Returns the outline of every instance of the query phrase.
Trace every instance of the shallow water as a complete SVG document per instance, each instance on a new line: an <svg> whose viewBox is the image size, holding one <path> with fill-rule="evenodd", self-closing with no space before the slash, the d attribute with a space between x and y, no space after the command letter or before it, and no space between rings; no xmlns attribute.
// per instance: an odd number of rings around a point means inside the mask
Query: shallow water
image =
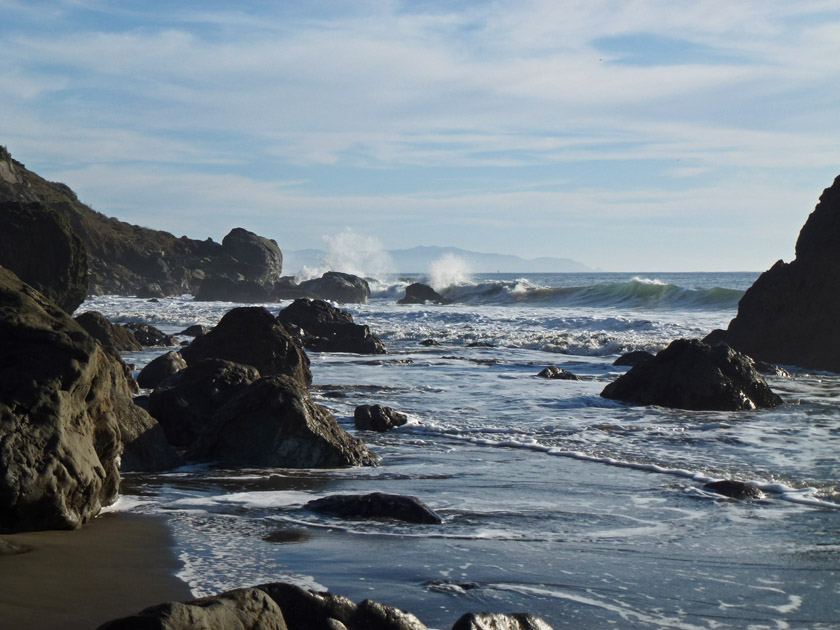
<svg viewBox="0 0 840 630"><path fill-rule="evenodd" d="M326 588L357 600L371 598L410 610L431 627L447 628L466 610L530 611L557 627L684 628L833 628L840 617L840 508L838 450L840 444L839 377L798 372L791 379L769 379L787 403L776 410L743 413L693 412L627 406L600 398L602 388L625 369L611 366L618 353L633 349L659 350L676 337L697 337L727 324L755 274L703 274L647 277L569 274L523 278L487 276L448 292L465 300L448 307L394 305L405 282L383 283L372 302L347 309L383 339L390 353L376 357L312 353L313 397L383 458L379 467L318 471L185 469L164 475L128 475L119 509L170 514L186 580L197 595L248 584L285 579ZM418 496L445 518L441 526L339 520L304 510L305 502L331 493L384 491ZM171 298L157 302L102 296L85 305L118 320L144 320L172 333L192 323L212 324L233 305ZM409 414L410 424L386 434L360 434L351 425L356 404L387 404ZM765 492L764 500L735 502L701 489L706 480L732 477L753 482ZM550 363L584 377L583 381L550 381L534 376ZM138 367L163 350L127 355ZM419 346L426 337L438 340L440 346ZM468 347L477 341L494 347Z"/></svg>

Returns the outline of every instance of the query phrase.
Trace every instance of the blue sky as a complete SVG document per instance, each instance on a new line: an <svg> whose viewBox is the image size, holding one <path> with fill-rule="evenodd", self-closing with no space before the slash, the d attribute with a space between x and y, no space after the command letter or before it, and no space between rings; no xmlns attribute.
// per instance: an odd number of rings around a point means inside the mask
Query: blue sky
<svg viewBox="0 0 840 630"><path fill-rule="evenodd" d="M351 231L390 249L432 244L531 257L557 255L612 271L760 270L792 256L796 235L822 192L840 172L840 7L836 0L658 1L363 2L67 1L0 0L0 140L18 160L49 179L66 182L95 210L132 222L194 237L219 239L237 225L276 239L283 249L324 248L324 236Z"/></svg>

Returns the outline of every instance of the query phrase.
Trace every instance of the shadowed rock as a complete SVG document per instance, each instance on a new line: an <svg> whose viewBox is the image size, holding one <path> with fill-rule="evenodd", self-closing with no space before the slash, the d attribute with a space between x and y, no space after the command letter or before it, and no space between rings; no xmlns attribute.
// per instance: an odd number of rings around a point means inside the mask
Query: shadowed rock
<svg viewBox="0 0 840 630"><path fill-rule="evenodd" d="M552 630L551 626L538 617L524 613L504 614L480 612L465 614L454 623L452 630Z"/></svg>
<svg viewBox="0 0 840 630"><path fill-rule="evenodd" d="M141 370L137 378L137 382L140 387L153 389L170 376L186 368L187 364L179 352L175 351L171 351L154 359Z"/></svg>
<svg viewBox="0 0 840 630"><path fill-rule="evenodd" d="M734 499L762 499L764 495L761 490L752 485L743 482L731 480L722 480L720 481L710 482L704 485L703 488Z"/></svg>
<svg viewBox="0 0 840 630"><path fill-rule="evenodd" d="M571 372L559 368L555 366L548 366L541 371L537 376L548 379L565 380L570 380L579 381L583 379Z"/></svg>
<svg viewBox="0 0 840 630"><path fill-rule="evenodd" d="M383 432L407 424L407 415L400 413L389 407L384 407L380 405L362 405L355 408L354 413L354 424L356 429Z"/></svg>
<svg viewBox="0 0 840 630"><path fill-rule="evenodd" d="M384 518L420 524L439 524L443 521L435 512L424 503L415 497L376 492L363 495L348 494L344 495L334 495L311 501L306 504L305 508L315 512L333 515L347 519L375 519Z"/></svg>
<svg viewBox="0 0 840 630"><path fill-rule="evenodd" d="M152 325L133 322L124 324L126 329L130 331L143 347L175 346L177 343L174 337L164 333Z"/></svg>
<svg viewBox="0 0 840 630"><path fill-rule="evenodd" d="M267 287L257 282L221 277L214 277L202 280L194 297L194 301L222 301L242 303L266 303L272 301L272 297Z"/></svg>
<svg viewBox="0 0 840 630"><path fill-rule="evenodd" d="M277 319L289 329L296 330L308 350L319 352L347 352L359 354L382 354L386 352L383 344L370 330L368 326L355 323L350 313L339 309L322 300L298 299L279 313Z"/></svg>
<svg viewBox="0 0 840 630"><path fill-rule="evenodd" d="M206 334L209 330L206 326L198 324L194 324L176 334L185 336L196 337Z"/></svg>
<svg viewBox="0 0 840 630"><path fill-rule="evenodd" d="M613 363L614 366L635 366L645 362L653 358L653 354L647 351L641 350L629 352L618 357Z"/></svg>
<svg viewBox="0 0 840 630"><path fill-rule="evenodd" d="M258 235L242 228L237 227L231 230L222 240L222 250L237 261L241 267L240 272L243 277L258 284L267 286L281 277L283 256L276 241Z"/></svg>
<svg viewBox="0 0 840 630"><path fill-rule="evenodd" d="M637 404L696 410L713 410L730 411L772 407L781 404L781 399L771 391L762 377L754 368L752 360L723 344L712 347L698 340L684 339L674 341L652 359L634 367L605 388L600 395L604 397Z"/></svg>
<svg viewBox="0 0 840 630"><path fill-rule="evenodd" d="M396 302L399 304L425 304L429 302L442 305L452 304L452 300L446 298L441 295L431 287L425 284L419 283L413 283L406 287L405 296Z"/></svg>
<svg viewBox="0 0 840 630"><path fill-rule="evenodd" d="M321 278L309 280L299 283L298 288L316 299L348 303L365 303L370 296L370 289L366 280L355 275L331 271L325 273Z"/></svg>
<svg viewBox="0 0 840 630"><path fill-rule="evenodd" d="M107 350L119 356L120 351L137 351L142 350L143 346L130 330L118 324L113 324L99 312L89 311L74 317L75 321L81 326Z"/></svg>

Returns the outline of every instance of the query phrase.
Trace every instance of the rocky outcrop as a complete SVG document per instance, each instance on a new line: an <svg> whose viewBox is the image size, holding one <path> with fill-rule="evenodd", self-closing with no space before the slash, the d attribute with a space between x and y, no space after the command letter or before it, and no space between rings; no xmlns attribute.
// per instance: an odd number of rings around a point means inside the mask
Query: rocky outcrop
<svg viewBox="0 0 840 630"><path fill-rule="evenodd" d="M421 524L439 524L443 521L435 512L419 499L415 497L376 492L363 495L352 494L328 496L308 502L304 507L314 512L336 516L347 519L391 519L406 522Z"/></svg>
<svg viewBox="0 0 840 630"><path fill-rule="evenodd" d="M205 358L217 358L253 366L264 376L283 374L295 379L305 386L309 386L312 380L308 358L303 350L280 323L264 307L239 307L228 312L212 330L205 335L196 338L192 343L181 350L182 355L190 366Z"/></svg>
<svg viewBox="0 0 840 630"><path fill-rule="evenodd" d="M84 301L88 291L88 256L85 248L57 207L40 201L3 200L0 194L0 265L10 270L20 278L70 314ZM1 155L5 150L0 147L0 165L11 163ZM0 180L0 190L4 182Z"/></svg>
<svg viewBox="0 0 840 630"><path fill-rule="evenodd" d="M370 296L370 289L366 280L355 275L332 271L324 273L321 278L309 280L299 283L298 287L308 295L321 300L328 300L342 303L365 303Z"/></svg>
<svg viewBox="0 0 840 630"><path fill-rule="evenodd" d="M66 185L45 180L11 157L5 149L0 148L0 202L39 203L58 214L77 237L87 258L87 267L75 263L65 268L73 282L61 284L73 289L67 300L67 310L73 310L88 292L87 269L91 270L89 293L131 295L142 297L158 297L188 293L194 295L203 279L217 277L256 282L268 286L282 274L282 257L276 243L240 228L233 228L221 244L208 239L201 241L129 224L100 214L79 201L75 193ZM43 263L50 259L63 260L61 248L53 250L40 248L29 250L39 252ZM3 246L0 251L14 251ZM80 291L78 282L85 283ZM6 232L0 226L0 235Z"/></svg>
<svg viewBox="0 0 840 630"><path fill-rule="evenodd" d="M570 380L579 381L584 379L573 373L554 366L548 366L538 373L538 377L549 379L562 380Z"/></svg>
<svg viewBox="0 0 840 630"><path fill-rule="evenodd" d="M289 330L299 334L306 349L318 352L345 352L361 354L384 354L386 351L381 341L371 333L368 326L355 323L350 313L339 309L322 300L298 299L279 313L277 319Z"/></svg>
<svg viewBox="0 0 840 630"><path fill-rule="evenodd" d="M168 377L158 384L149 398L149 412L158 421L171 444L179 448L191 447L211 424L213 416L226 402L260 377L259 371L254 367L218 359L204 359Z"/></svg>
<svg viewBox="0 0 840 630"><path fill-rule="evenodd" d="M385 432L396 427L405 425L408 420L406 415L398 412L391 408L378 405L360 405L355 408L354 413L354 424L356 429L380 432Z"/></svg>
<svg viewBox="0 0 840 630"><path fill-rule="evenodd" d="M831 187L824 190L816 207L803 226L796 244L796 259L789 263L778 262L760 276L740 300L737 316L730 323L724 337L728 344L756 359L786 365L797 365L805 368L840 372L840 337L837 333L837 323L840 317L840 175Z"/></svg>
<svg viewBox="0 0 840 630"><path fill-rule="evenodd" d="M170 376L186 368L187 364L179 352L175 351L170 351L154 359L141 370L137 377L137 382L140 387L150 389L154 389Z"/></svg>
<svg viewBox="0 0 840 630"><path fill-rule="evenodd" d="M213 414L209 427L201 436L195 447L187 453L192 459L224 464L266 467L318 468L375 464L375 457L368 451L363 442L346 433L327 410L312 402L306 386L286 376L275 376L259 379L233 396Z"/></svg>
<svg viewBox="0 0 840 630"><path fill-rule="evenodd" d="M462 616L453 626L452 630L552 630L551 626L540 618L526 613L504 614L482 612L478 613L468 613Z"/></svg>
<svg viewBox="0 0 840 630"><path fill-rule="evenodd" d="M267 303L273 301L270 291L266 286L257 282L248 280L237 280L224 277L220 278L205 278L200 284L193 298L197 301L219 301L243 303Z"/></svg>
<svg viewBox="0 0 840 630"><path fill-rule="evenodd" d="M118 355L124 351L138 351L144 348L131 331L118 324L113 324L99 312L93 311L88 311L73 318L90 335L95 339L108 351Z"/></svg>
<svg viewBox="0 0 840 630"><path fill-rule="evenodd" d="M713 347L695 339L683 339L675 341L648 361L634 367L605 388L601 393L602 397L643 405L657 405L665 407L695 410L712 410L731 411L773 407L781 404L781 399L771 391L762 377L755 369L751 359L721 343Z"/></svg>
<svg viewBox="0 0 840 630"><path fill-rule="evenodd" d="M130 412L133 405L122 367L107 354L98 343L64 312L7 270L0 268L0 531L16 531L77 528L97 514L101 508L115 499L119 483L118 458L122 449L121 434L118 418Z"/></svg>
<svg viewBox="0 0 840 630"><path fill-rule="evenodd" d="M431 287L425 284L419 283L413 283L406 287L405 296L396 302L399 304L425 304L429 302L441 305L451 304L452 300L446 298L441 295Z"/></svg>

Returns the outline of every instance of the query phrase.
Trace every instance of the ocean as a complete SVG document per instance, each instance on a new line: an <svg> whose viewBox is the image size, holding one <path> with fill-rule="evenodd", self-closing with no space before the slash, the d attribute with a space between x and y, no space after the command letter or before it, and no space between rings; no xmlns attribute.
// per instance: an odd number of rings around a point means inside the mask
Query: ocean
<svg viewBox="0 0 840 630"><path fill-rule="evenodd" d="M727 325L757 273L452 275L433 279L457 303L447 306L400 306L395 303L416 275L375 281L369 304L341 305L385 342L388 355L311 354L314 400L331 410L345 430L364 439L381 460L379 467L321 470L184 468L165 474L126 474L116 510L167 515L182 566L179 574L197 596L269 581L290 581L360 600L369 598L411 611L431 628L448 628L466 611L532 612L556 628L839 628L840 616L840 376L791 368L792 377L766 377L786 403L777 409L748 412L697 412L630 406L600 398L600 391L626 369L611 365L620 353L639 349L657 351L678 337L699 337ZM305 502L331 494L375 491L417 496L444 517L443 525L412 525L378 521L346 521L304 510ZM115 322L142 321L172 334L194 323L212 325L235 304L195 302L188 296L151 301L105 295L90 299L78 310L98 310ZM356 432L352 417L356 405L379 403L408 414L410 423L386 434ZM702 489L705 482L726 477L753 483L765 493L762 500L734 501ZM545 380L535 375L550 364L576 373L582 381ZM164 349L123 354L138 370ZM264 305L276 314L288 302Z"/></svg>

